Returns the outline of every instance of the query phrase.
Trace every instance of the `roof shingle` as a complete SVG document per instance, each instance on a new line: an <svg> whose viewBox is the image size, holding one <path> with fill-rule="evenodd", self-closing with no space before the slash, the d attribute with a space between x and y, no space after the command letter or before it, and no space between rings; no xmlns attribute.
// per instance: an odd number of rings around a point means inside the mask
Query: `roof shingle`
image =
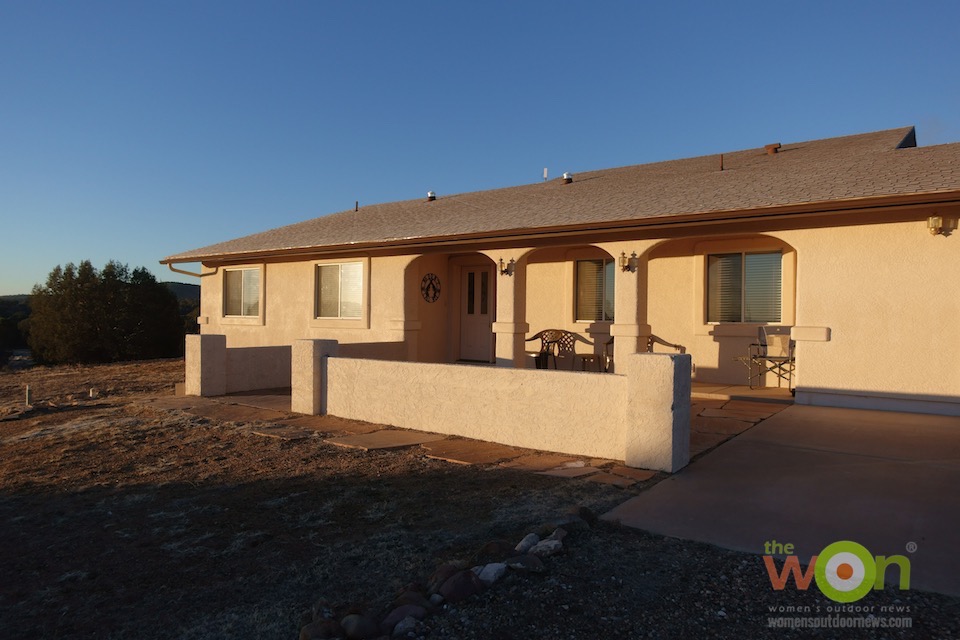
<svg viewBox="0 0 960 640"><path fill-rule="evenodd" d="M237 258L250 254L342 247L438 237L454 239L458 236L620 222L813 203L960 190L960 143L915 148L913 127L783 145L778 153L770 155L762 148L723 154L722 172L719 155L699 157L579 173L569 185L560 180L449 196L372 205L320 217L171 256L164 263Z"/></svg>

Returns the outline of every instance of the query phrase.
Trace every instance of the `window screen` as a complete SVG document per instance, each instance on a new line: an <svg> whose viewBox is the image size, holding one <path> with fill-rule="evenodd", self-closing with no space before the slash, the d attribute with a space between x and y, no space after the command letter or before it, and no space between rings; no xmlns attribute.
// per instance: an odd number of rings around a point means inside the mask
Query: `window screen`
<svg viewBox="0 0 960 640"><path fill-rule="evenodd" d="M317 265L317 318L327 318L358 319L362 317L363 290L363 265L359 262Z"/></svg>
<svg viewBox="0 0 960 640"><path fill-rule="evenodd" d="M762 253L736 253L708 255L707 260L707 321L714 323L737 322L781 322L781 275L782 251Z"/></svg>
<svg viewBox="0 0 960 640"><path fill-rule="evenodd" d="M224 316L259 317L260 277L260 269L236 269L224 271Z"/></svg>
<svg viewBox="0 0 960 640"><path fill-rule="evenodd" d="M576 320L593 322L598 321L612 321L614 317L614 264L612 260L585 260L576 262Z"/></svg>

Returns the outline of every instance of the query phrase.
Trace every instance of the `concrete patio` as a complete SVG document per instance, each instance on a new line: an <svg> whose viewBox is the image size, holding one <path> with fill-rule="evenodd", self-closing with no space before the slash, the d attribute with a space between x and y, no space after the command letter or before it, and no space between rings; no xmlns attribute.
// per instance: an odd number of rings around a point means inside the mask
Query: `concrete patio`
<svg viewBox="0 0 960 640"><path fill-rule="evenodd" d="M911 588L960 595L960 556L956 553L960 513L960 418L876 411L800 406L790 406L693 462L689 466L603 516L608 520L660 534L705 542L732 549L762 554L765 540L795 544L797 554L803 561L839 539L856 541L876 555L905 555L910 559L912 572ZM767 576L758 574L758 585L764 584Z"/></svg>

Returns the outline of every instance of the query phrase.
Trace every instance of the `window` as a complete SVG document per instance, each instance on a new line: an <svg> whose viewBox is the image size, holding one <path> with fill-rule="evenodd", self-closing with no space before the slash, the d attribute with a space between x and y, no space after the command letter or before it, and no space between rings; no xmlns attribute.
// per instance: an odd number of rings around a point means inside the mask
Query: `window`
<svg viewBox="0 0 960 640"><path fill-rule="evenodd" d="M707 255L707 322L716 323L739 322L776 323L781 322L781 273L782 251L759 253L735 253Z"/></svg>
<svg viewBox="0 0 960 640"><path fill-rule="evenodd" d="M316 317L331 319L358 319L362 318L363 294L363 262L358 262L333 264L322 264L317 266L317 300Z"/></svg>
<svg viewBox="0 0 960 640"><path fill-rule="evenodd" d="M258 317L260 313L260 271L257 267L248 269L232 269L224 271L224 316L247 317Z"/></svg>
<svg viewBox="0 0 960 640"><path fill-rule="evenodd" d="M614 263L612 259L606 260L581 260L576 262L576 320L583 322L614 321Z"/></svg>

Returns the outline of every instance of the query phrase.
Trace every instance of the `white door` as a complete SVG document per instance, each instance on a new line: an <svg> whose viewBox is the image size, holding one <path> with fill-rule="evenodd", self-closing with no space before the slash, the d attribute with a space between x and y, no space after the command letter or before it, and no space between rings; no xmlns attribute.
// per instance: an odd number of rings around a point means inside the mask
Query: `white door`
<svg viewBox="0 0 960 640"><path fill-rule="evenodd" d="M494 291L493 270L492 266L466 266L462 268L460 330L460 359L466 361L491 362L493 355L493 338L492 325L494 314L495 293Z"/></svg>

